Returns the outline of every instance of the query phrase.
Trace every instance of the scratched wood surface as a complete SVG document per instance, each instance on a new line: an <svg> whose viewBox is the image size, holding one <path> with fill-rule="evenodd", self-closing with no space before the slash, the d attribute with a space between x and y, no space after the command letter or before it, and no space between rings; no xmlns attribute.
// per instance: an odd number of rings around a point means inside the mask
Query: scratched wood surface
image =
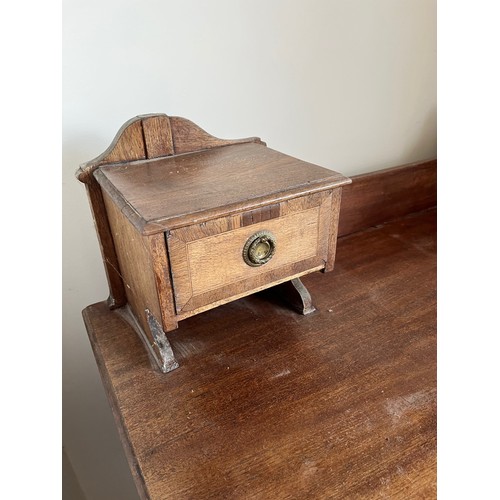
<svg viewBox="0 0 500 500"><path fill-rule="evenodd" d="M208 220L279 202L287 199L349 184L350 180L339 173L289 156L257 143L248 143L222 147L189 154L162 158L140 162L101 166L94 174L102 189L121 207L126 207L130 220L144 235Z"/></svg>
<svg viewBox="0 0 500 500"><path fill-rule="evenodd" d="M153 370L141 342L116 311L110 311L104 301L89 307L83 312L94 352L141 498L164 499L352 499L364 498L413 499L436 498L436 211L429 210L339 239L335 271L329 274L316 273L304 277L318 311L303 317L287 309L268 291L233 302L181 322L179 329L168 335L181 368L165 375Z"/></svg>

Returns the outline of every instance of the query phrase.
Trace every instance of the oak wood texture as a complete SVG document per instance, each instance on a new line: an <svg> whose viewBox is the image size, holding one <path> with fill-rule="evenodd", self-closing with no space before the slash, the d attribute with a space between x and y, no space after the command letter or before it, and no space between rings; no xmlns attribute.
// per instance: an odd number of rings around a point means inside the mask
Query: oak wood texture
<svg viewBox="0 0 500 500"><path fill-rule="evenodd" d="M126 296L125 287L120 272L118 260L114 243L110 228L102 193L98 183L94 181L86 184L86 189L92 213L102 257L109 288L108 306L112 309L124 306L126 303Z"/></svg>
<svg viewBox="0 0 500 500"><path fill-rule="evenodd" d="M341 187L349 183L349 179L338 173L300 160L270 149L258 138L231 140L218 139L185 118L157 114L140 116L126 122L105 153L79 167L77 176L93 194L91 201L110 287L110 304L114 307L127 306L128 318L163 371L177 367L166 333L177 328L179 321L230 301L318 270L333 270ZM279 251L264 267L254 268L243 261L242 249L250 236L260 230L276 232Z"/></svg>
<svg viewBox="0 0 500 500"><path fill-rule="evenodd" d="M332 191L331 209L325 219L328 223L329 221L328 236L324 241L327 246L328 250L326 264L324 269L325 273L334 270L334 263L335 259L338 234L339 221L341 205L341 201L342 189L337 189Z"/></svg>
<svg viewBox="0 0 500 500"><path fill-rule="evenodd" d="M181 117L170 117L164 114L151 114L149 115L140 115L130 119L121 126L111 144L102 154L80 166L76 173L78 179L83 182L91 182L92 174L99 166L112 163L130 162L135 160L150 159L176 154L180 154L233 144L252 142L264 144L259 137L253 137L230 140L217 138L209 134L191 121Z"/></svg>
<svg viewBox="0 0 500 500"><path fill-rule="evenodd" d="M232 140L220 139L212 136L191 121L180 117L170 117L164 114L153 114L134 117L122 125L109 147L100 155L94 159L81 165L76 173L77 178L86 185L88 195L110 291L108 301L110 308L117 308L126 305L126 296L125 287L120 275L118 260L106 215L101 189L93 175L96 169L102 165L119 162L130 162L135 160L148 159L234 144L250 142L265 144L257 137Z"/></svg>
<svg viewBox="0 0 500 500"><path fill-rule="evenodd" d="M352 184L344 187L342 191L342 199L341 214L338 231L339 236L347 235L408 214L433 207L437 205L437 159L403 165L352 177Z"/></svg>
<svg viewBox="0 0 500 500"><path fill-rule="evenodd" d="M169 251L177 314L186 317L209 308L209 304L219 305L236 295L249 294L266 286L272 286L292 276L324 268L327 261L335 250L336 239L330 239L330 232L336 229L340 200L338 193L339 189L335 189L293 199L273 205L266 211L260 210L226 217L169 231L167 241ZM261 267L252 267L243 262L242 253L246 241L254 234L263 230L271 231L276 239L277 249L271 260Z"/></svg>
<svg viewBox="0 0 500 500"><path fill-rule="evenodd" d="M151 370L148 357L135 333L121 318L118 311L110 311L105 303L94 304L83 312L89 336L141 498L162 499L186 499L387 498L404 500L436 496L436 210L430 210L339 239L335 270L325 275L311 274L302 279L315 297L316 313L300 317L282 305L269 290L187 319L170 336L172 347L182 367L166 376Z"/></svg>
<svg viewBox="0 0 500 500"><path fill-rule="evenodd" d="M140 232L150 234L258 208L275 204L287 199L328 189L337 188L350 183L349 179L338 173L294 158L257 143L249 143L226 146L194 153L140 162L103 166L95 171L94 175L103 189L124 211Z"/></svg>
<svg viewBox="0 0 500 500"><path fill-rule="evenodd" d="M113 238L117 249L122 279L124 280L127 298L136 312L139 320L144 327L148 322L144 314L145 309L150 309L156 317L160 317L160 307L156 289L156 282L154 277L152 256L148 248L148 240L137 232L119 210L117 206L104 193L104 199Z"/></svg>
<svg viewBox="0 0 500 500"><path fill-rule="evenodd" d="M177 328L173 306L173 295L171 285L168 279L168 262L166 258L164 241L158 241L159 235L143 236L138 232L104 192L104 202L107 212L111 232L114 242L126 295L130 308L142 331L149 348L161 359L162 353L157 339L151 329L151 321L161 322L162 327L169 330Z"/></svg>

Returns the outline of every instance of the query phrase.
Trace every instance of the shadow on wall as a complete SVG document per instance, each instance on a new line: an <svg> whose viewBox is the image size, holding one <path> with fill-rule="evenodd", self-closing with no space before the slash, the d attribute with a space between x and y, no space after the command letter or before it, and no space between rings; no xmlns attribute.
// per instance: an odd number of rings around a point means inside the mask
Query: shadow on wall
<svg viewBox="0 0 500 500"><path fill-rule="evenodd" d="M77 480L86 497L93 500L137 500L137 493L121 444L111 411L106 398L81 314L82 310L89 305L107 299L108 288L98 242L84 185L76 179L75 173L80 164L95 157L107 148L113 137L100 138L93 135L83 135L64 142L62 182L63 224L62 357L62 367L63 445Z"/></svg>
<svg viewBox="0 0 500 500"><path fill-rule="evenodd" d="M62 454L62 500L86 500L85 496L83 492L69 460L63 447Z"/></svg>

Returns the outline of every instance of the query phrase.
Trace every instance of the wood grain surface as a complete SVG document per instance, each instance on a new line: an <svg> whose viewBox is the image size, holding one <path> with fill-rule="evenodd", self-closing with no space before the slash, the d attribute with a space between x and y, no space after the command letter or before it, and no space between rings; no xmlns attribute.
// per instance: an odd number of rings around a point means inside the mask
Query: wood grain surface
<svg viewBox="0 0 500 500"><path fill-rule="evenodd" d="M146 321L145 310L150 309L157 318L161 317L159 300L157 294L152 255L146 238L139 234L119 210L114 203L110 201L108 196L104 193L104 198L112 234L114 240L120 266L121 275L124 282L128 301L132 304L139 320L145 329Z"/></svg>
<svg viewBox="0 0 500 500"><path fill-rule="evenodd" d="M77 178L86 185L110 291L108 302L109 307L118 308L126 304L125 285L121 277L117 255L106 214L101 187L93 174L100 165L129 162L142 159L154 159L159 157L196 151L234 144L253 143L265 145L258 137L253 137L230 140L214 137L189 120L181 117L170 117L164 114L137 115L122 125L110 145L102 154L80 166L76 173ZM143 221L134 209L123 200L117 200L117 205L125 216L134 221ZM170 299L160 297L162 304ZM163 318L168 319L167 324L171 323L170 318Z"/></svg>
<svg viewBox="0 0 500 500"><path fill-rule="evenodd" d="M113 309L121 307L125 305L127 301L124 283L121 276L119 264L112 234L110 228L102 191L95 180L86 184L86 189L99 244L103 263L109 286L108 306Z"/></svg>
<svg viewBox="0 0 500 500"><path fill-rule="evenodd" d="M99 166L107 164L128 162L141 159L150 159L177 154L181 154L234 144L251 143L265 144L259 137L253 137L234 139L222 139L213 136L191 121L182 117L174 117L161 113L134 116L122 125L106 150L95 158L82 164L75 174L79 180L86 183L91 182L92 174Z"/></svg>
<svg viewBox="0 0 500 500"><path fill-rule="evenodd" d="M89 336L141 498L164 499L357 499L361 498L426 499L436 498L436 212L430 210L339 239L335 271L327 274L316 273L302 278L314 298L317 311L304 317L284 307L270 291L241 299L185 320L169 337L180 368L165 375L151 369L150 361L138 337L116 311L110 311L104 302L90 306L83 312Z"/></svg>
<svg viewBox="0 0 500 500"><path fill-rule="evenodd" d="M228 285L298 261L316 256L318 252L319 214L319 207L261 223L193 241L185 246L186 251L185 262L189 264L188 272L190 279L190 295L196 295ZM274 235L277 241L277 251L270 261L263 266L257 267L252 267L246 264L242 257L242 250L247 240L255 233L264 230L268 230ZM174 270L174 253L178 256L180 252L171 251L172 269ZM173 277L175 287L177 292L176 282L177 272Z"/></svg>
<svg viewBox="0 0 500 500"><path fill-rule="evenodd" d="M384 223L390 220L433 207L437 206L437 160L434 159L376 171L352 177L352 184L345 186L342 190L342 200L340 220L338 234L342 236L366 229L368 227Z"/></svg>
<svg viewBox="0 0 500 500"><path fill-rule="evenodd" d="M334 218L332 212L332 191L326 191L280 203L275 211L276 217L268 218L272 211L252 213L250 218L246 213L240 214L239 222L236 215L169 231L167 240L170 258L177 313L183 314L246 291L248 295L258 288L263 288L263 283L271 286L293 274L306 272L308 268L315 269L325 264L328 259L330 222ZM242 257L242 251L247 240L255 233L263 230L270 231L276 239L276 253L268 263L259 267L247 266ZM261 281L264 274L268 281Z"/></svg>
<svg viewBox="0 0 500 500"><path fill-rule="evenodd" d="M194 153L127 164L102 166L93 173L102 188L120 206L127 206L129 218L140 232L148 234L228 215L276 203L293 197L347 185L351 180L338 173L297 159L273 150L259 143L249 143L222 147Z"/></svg>

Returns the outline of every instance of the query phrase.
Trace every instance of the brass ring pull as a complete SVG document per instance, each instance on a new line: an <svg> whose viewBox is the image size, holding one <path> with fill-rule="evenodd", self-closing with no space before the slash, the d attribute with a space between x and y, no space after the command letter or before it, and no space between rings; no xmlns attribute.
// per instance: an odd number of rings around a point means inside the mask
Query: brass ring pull
<svg viewBox="0 0 500 500"><path fill-rule="evenodd" d="M263 230L265 231L260 231L251 236L246 242L243 249L243 258L246 264L253 267L258 267L268 262L274 255L276 248L276 241L274 236L271 232Z"/></svg>

